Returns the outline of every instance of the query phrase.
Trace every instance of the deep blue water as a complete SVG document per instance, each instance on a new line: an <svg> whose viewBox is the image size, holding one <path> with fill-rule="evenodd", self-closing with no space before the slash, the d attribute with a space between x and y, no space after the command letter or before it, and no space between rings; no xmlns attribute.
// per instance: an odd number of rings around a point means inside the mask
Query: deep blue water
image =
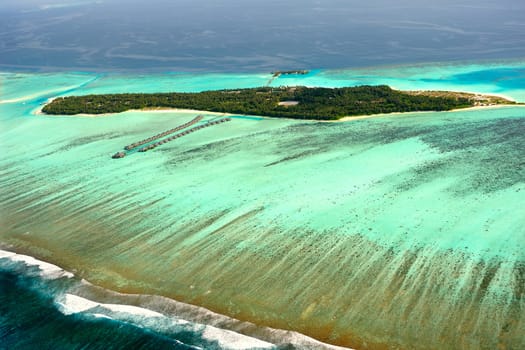
<svg viewBox="0 0 525 350"><path fill-rule="evenodd" d="M23 275L8 271L0 270L0 329L0 349L33 349L37 346L41 349L125 349L193 349L189 346L177 343L172 339L133 325L101 318L87 318L75 315L64 316L54 306L52 297L36 289L34 280Z"/></svg>
<svg viewBox="0 0 525 350"><path fill-rule="evenodd" d="M444 0L439 2L406 0L393 2L385 0L356 1L334 0L252 1L230 0L219 1L203 0L155 0L146 2L135 0L79 0L71 1L3 0L0 4L0 67L5 69L94 70L186 71L191 70L220 71L254 71L263 72L279 69L344 68L390 64L512 58L525 58L525 2L512 0Z"/></svg>

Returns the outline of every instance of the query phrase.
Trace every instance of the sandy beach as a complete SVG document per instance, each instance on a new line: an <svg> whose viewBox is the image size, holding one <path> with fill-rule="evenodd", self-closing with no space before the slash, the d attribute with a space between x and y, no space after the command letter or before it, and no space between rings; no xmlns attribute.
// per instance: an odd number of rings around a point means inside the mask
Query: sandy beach
<svg viewBox="0 0 525 350"><path fill-rule="evenodd" d="M394 116L398 116L418 114L435 113L437 111L418 111L416 112L400 112L380 114L367 115L357 116L350 116L344 117L338 120L330 121L326 122L344 122L364 119L385 117ZM451 113L461 111L465 111L486 110L503 108L508 107L525 107L525 105L520 104L514 105L510 105L500 104L502 105L481 106L477 106L465 108L455 109L447 111L440 111L436 113Z"/></svg>
<svg viewBox="0 0 525 350"><path fill-rule="evenodd" d="M68 115L60 115L60 117L79 117L90 118L109 117L131 112L149 113L162 114L177 113L200 114L204 114L220 116L232 116L235 114L206 111L189 109L169 108L146 108L144 109L132 109L124 112L116 113L90 114L80 113L82 114ZM52 115L48 115L42 112L42 110L45 105L43 105L37 109L33 113L34 115L43 116L48 116L53 117ZM50 103L55 99L50 99L46 104Z"/></svg>
<svg viewBox="0 0 525 350"><path fill-rule="evenodd" d="M236 114L180 108L153 107L154 108L135 109L131 109L127 111L118 113L88 114L84 113L72 115L69 117L85 117L89 118L98 117L108 117L127 112L163 113L186 113L209 114L220 116L233 116ZM410 112L400 112L373 114L367 115L348 116L335 120L326 120L304 119L305 120L319 122L344 122L365 119L419 113L428 113L437 111L412 111ZM466 94L471 94L482 99L489 99L496 97L504 99L510 102L517 102L513 98L503 94L486 94L473 91L450 91L450 93ZM486 105L478 105L470 107L453 109L448 111L441 111L444 112L466 111L473 110L479 110L499 108L510 105L504 104L488 104ZM417 94L438 93L449 93L448 91L416 90L412 91L407 91ZM46 103L32 113L36 115L46 115L42 110L44 106L52 102L55 98L49 98ZM274 117L260 116L256 117L276 119ZM286 119L303 120L294 118L278 118L281 119Z"/></svg>
<svg viewBox="0 0 525 350"><path fill-rule="evenodd" d="M96 118L111 117L130 112L167 114L172 113L205 114L220 116L235 116L236 114L188 109L168 108L148 108L146 109L134 109L119 113L90 114L62 115L59 117L67 117ZM431 113L437 111L416 111L414 112L400 112L376 114L368 115L348 116L335 120L319 120L287 118L278 118L263 116L258 116L256 117L271 119L285 119L289 120L333 123L353 121L365 119L407 115ZM525 105L519 104L515 105L511 105L499 104L501 105L480 106L476 106L465 108L455 109L448 111L440 111L438 112L452 113L450 112L480 110L495 109L507 107L525 107ZM33 112L34 115L43 116L49 116L41 111L44 106L40 106L37 110ZM49 103L54 99L51 99L47 102Z"/></svg>

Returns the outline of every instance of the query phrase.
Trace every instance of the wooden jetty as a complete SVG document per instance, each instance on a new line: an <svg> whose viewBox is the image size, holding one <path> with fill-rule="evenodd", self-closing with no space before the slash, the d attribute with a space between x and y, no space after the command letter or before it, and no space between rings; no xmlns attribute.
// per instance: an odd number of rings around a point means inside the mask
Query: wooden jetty
<svg viewBox="0 0 525 350"><path fill-rule="evenodd" d="M123 148L128 151L145 144L166 136L173 133L186 128L202 120L203 116L200 115L198 116L192 120L184 124L180 125L175 128L166 131L153 136L148 138L128 145Z"/></svg>
<svg viewBox="0 0 525 350"><path fill-rule="evenodd" d="M204 128L219 124L226 122L231 121L231 118L223 118L215 121L211 121L201 125L193 127L183 132L179 133L157 142L143 147L138 150L140 152L146 152L166 143L187 135Z"/></svg>

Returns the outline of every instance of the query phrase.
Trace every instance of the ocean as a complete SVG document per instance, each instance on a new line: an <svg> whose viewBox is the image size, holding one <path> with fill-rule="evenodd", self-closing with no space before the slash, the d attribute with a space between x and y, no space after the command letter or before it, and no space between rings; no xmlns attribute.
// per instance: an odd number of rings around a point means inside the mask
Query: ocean
<svg viewBox="0 0 525 350"><path fill-rule="evenodd" d="M38 112L47 101L58 96L134 92L193 92L218 89L295 85L331 87L385 84L401 90L445 90L495 94L525 103L525 3L513 0L397 1L327 1L91 0L66 1L4 0L0 3L0 297L0 349L437 349L525 349L525 219L525 108L519 105L445 112L394 114L341 122L320 122L233 115L230 122L206 128L145 153L131 153L121 160L110 157L124 146L182 124L201 114L205 122L222 118L221 114L191 111L135 111L103 116L45 116ZM272 70L309 69L309 74L272 76Z"/></svg>
<svg viewBox="0 0 525 350"><path fill-rule="evenodd" d="M20 0L3 0L0 6L0 65L4 70L29 69L51 71L117 71L152 72L183 71L219 72L266 72L290 69L336 69L398 64L481 60L518 59L525 57L524 19L525 3L514 0L442 0L438 2L406 0L393 2L384 0L357 1L353 0L294 0L290 1L264 0L221 0L154 0L150 1L128 0L72 0L68 1Z"/></svg>

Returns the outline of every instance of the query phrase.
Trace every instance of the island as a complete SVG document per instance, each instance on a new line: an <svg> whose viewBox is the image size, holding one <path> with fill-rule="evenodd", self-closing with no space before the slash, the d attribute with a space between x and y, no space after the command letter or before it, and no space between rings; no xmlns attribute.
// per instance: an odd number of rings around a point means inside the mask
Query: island
<svg viewBox="0 0 525 350"><path fill-rule="evenodd" d="M501 97L459 92L433 91L401 91L393 89L386 85L368 86L329 88L296 86L292 87L265 87L231 90L218 90L193 93L130 93L59 97L44 106L42 110L45 114L58 115L95 114L117 113L129 110L160 108L170 108L189 109L214 112L284 118L323 120L337 120L343 117L401 112L430 111L445 111L469 107L502 104L513 104L514 102Z"/></svg>
<svg viewBox="0 0 525 350"><path fill-rule="evenodd" d="M272 72L272 76L274 77L278 77L282 75L305 75L309 73L309 71L307 70L289 70L287 71L276 71Z"/></svg>

